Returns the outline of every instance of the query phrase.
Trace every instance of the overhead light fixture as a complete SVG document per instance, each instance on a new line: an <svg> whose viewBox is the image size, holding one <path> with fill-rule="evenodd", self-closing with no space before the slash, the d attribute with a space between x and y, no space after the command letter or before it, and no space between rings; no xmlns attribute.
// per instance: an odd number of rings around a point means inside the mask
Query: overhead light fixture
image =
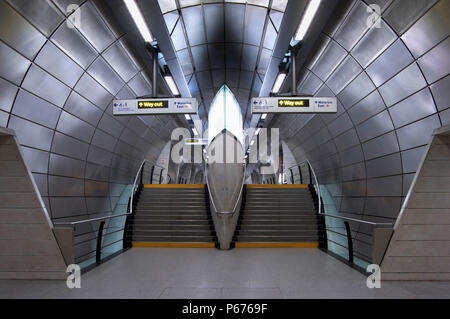
<svg viewBox="0 0 450 319"><path fill-rule="evenodd" d="M206 155L207 151L204 147L203 151Z"/></svg>
<svg viewBox="0 0 450 319"><path fill-rule="evenodd" d="M258 135L261 129L262 128L257 128L255 132L255 135Z"/></svg>
<svg viewBox="0 0 450 319"><path fill-rule="evenodd" d="M150 43L154 40L152 35L145 21L143 16L136 3L135 0L123 0L138 29L145 42Z"/></svg>
<svg viewBox="0 0 450 319"><path fill-rule="evenodd" d="M171 91L173 95L178 96L176 95L180 95L176 85L172 77L173 76L167 75L163 77L164 78Z"/></svg>
<svg viewBox="0 0 450 319"><path fill-rule="evenodd" d="M287 75L286 73L280 73L277 78L273 87L272 93L278 93L280 91L281 87L284 82L285 79Z"/></svg>
<svg viewBox="0 0 450 319"><path fill-rule="evenodd" d="M191 116L189 114L185 114L185 116L186 120L190 121L191 120Z"/></svg>
<svg viewBox="0 0 450 319"><path fill-rule="evenodd" d="M253 146L255 142L255 140L252 140L250 144L250 146Z"/></svg>
<svg viewBox="0 0 450 319"><path fill-rule="evenodd" d="M265 120L266 119L268 114L266 113L264 113L263 115L262 113L261 120Z"/></svg>
<svg viewBox="0 0 450 319"><path fill-rule="evenodd" d="M198 132L197 132L196 128L192 128L192 130L194 134L194 136L198 136Z"/></svg>
<svg viewBox="0 0 450 319"><path fill-rule="evenodd" d="M319 7L321 2L321 0L310 0L307 8L303 16L300 24L296 33L295 38L296 41L302 41L304 38L310 26Z"/></svg>

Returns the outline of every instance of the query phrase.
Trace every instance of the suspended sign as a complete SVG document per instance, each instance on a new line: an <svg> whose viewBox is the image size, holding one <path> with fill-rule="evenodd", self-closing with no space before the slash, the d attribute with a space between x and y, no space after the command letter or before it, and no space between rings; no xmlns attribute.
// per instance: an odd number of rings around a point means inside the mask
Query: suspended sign
<svg viewBox="0 0 450 319"><path fill-rule="evenodd" d="M252 114L275 113L337 113L337 98L299 97L286 97L268 97L266 98L253 98L251 102L252 106Z"/></svg>
<svg viewBox="0 0 450 319"><path fill-rule="evenodd" d="M113 115L150 115L173 114L197 114L198 108L198 103L196 98L171 98L167 99L150 99L128 100L113 100Z"/></svg>

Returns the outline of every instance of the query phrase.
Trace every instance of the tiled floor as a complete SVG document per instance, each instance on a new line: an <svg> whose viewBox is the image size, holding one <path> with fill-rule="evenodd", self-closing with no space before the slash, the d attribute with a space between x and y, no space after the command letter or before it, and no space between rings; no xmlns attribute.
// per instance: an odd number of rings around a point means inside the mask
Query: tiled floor
<svg viewBox="0 0 450 319"><path fill-rule="evenodd" d="M330 256L316 249L236 249L229 251L221 251L214 249L138 248L134 248L81 276L81 289L68 289L64 281L0 280L0 298L183 298L228 298L232 299L257 298L435 298L450 298L450 282L382 282L381 289L370 289L366 287L366 277Z"/></svg>

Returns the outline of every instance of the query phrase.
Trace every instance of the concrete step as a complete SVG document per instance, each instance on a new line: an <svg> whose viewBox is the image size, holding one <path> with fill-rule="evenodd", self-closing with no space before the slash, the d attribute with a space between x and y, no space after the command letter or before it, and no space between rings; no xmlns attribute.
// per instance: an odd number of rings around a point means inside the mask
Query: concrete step
<svg viewBox="0 0 450 319"><path fill-rule="evenodd" d="M214 231L214 227L208 223L202 224L197 224L192 223L188 224L182 224L158 223L143 223L141 222L136 224L132 224L134 230L138 231L140 230L149 231L156 230L179 231Z"/></svg>
<svg viewBox="0 0 450 319"><path fill-rule="evenodd" d="M187 242L214 242L215 240L215 236L133 236L133 242L180 242L178 243Z"/></svg>
<svg viewBox="0 0 450 319"><path fill-rule="evenodd" d="M192 231L186 230L175 231L167 230L133 230L129 232L132 233L133 239L134 237L149 236L215 236L215 232L212 231L208 229L206 230L190 230Z"/></svg>
<svg viewBox="0 0 450 319"><path fill-rule="evenodd" d="M317 242L319 241L319 237L317 236L235 236L235 240L238 242Z"/></svg>
<svg viewBox="0 0 450 319"><path fill-rule="evenodd" d="M303 236L312 237L317 236L319 235L318 230L240 230L236 231L235 236Z"/></svg>
<svg viewBox="0 0 450 319"><path fill-rule="evenodd" d="M295 225L308 224L306 225L313 224L317 224L318 220L315 218L303 217L305 218L289 219L274 219L242 219L238 221L238 225L242 226L241 227L245 226L258 225L264 225L268 226L275 225Z"/></svg>
<svg viewBox="0 0 450 319"><path fill-rule="evenodd" d="M310 224L291 224L287 225L277 224L266 225L262 224L257 224L249 225L247 224L243 225L239 225L238 223L237 230L240 231L266 231L264 230L273 231L301 231L305 230L309 231L313 230L316 231L318 230L318 226L315 222Z"/></svg>
<svg viewBox="0 0 450 319"><path fill-rule="evenodd" d="M173 214L159 215L147 214L145 215L136 216L133 220L133 222L139 222L142 220L161 220L159 221L168 220L183 220L187 221L192 220L200 220L207 221L212 219L206 215L200 214L187 214L177 215Z"/></svg>

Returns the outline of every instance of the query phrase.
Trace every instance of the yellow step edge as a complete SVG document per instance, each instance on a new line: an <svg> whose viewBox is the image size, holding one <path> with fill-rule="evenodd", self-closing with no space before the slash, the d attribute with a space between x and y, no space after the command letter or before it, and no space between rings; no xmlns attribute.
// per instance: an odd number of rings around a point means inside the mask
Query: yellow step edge
<svg viewBox="0 0 450 319"><path fill-rule="evenodd" d="M236 242L235 245L236 248L318 248L319 244L319 243L314 242L310 243L295 243L273 242L257 242L253 243L247 242Z"/></svg>
<svg viewBox="0 0 450 319"><path fill-rule="evenodd" d="M133 242L131 247L151 247L172 248L215 248L215 243L190 243L184 242L186 243L180 242L181 243L173 242Z"/></svg>
<svg viewBox="0 0 450 319"><path fill-rule="evenodd" d="M248 183L247 188L307 188L310 186L307 184L299 184L285 185L267 184L249 184Z"/></svg>
<svg viewBox="0 0 450 319"><path fill-rule="evenodd" d="M205 188L205 185L203 184L146 184L145 183L144 188Z"/></svg>

